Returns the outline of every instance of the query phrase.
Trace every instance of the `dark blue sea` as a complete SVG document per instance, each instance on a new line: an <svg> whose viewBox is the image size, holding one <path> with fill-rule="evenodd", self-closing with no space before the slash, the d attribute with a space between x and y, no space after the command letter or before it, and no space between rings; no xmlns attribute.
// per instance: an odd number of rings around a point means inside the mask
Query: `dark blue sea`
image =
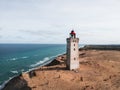
<svg viewBox="0 0 120 90"><path fill-rule="evenodd" d="M7 80L8 80L12 77L21 73L22 72L29 71L29 70L34 68L38 66L40 66L46 63L51 60L52 60L57 56L61 54L65 53L66 49L66 45L62 44L0 44L0 85L6 81Z"/></svg>

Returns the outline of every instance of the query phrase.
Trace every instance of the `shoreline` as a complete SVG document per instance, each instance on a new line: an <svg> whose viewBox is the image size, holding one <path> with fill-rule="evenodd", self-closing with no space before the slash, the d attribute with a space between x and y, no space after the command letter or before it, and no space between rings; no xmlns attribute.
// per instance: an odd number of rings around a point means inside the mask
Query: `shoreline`
<svg viewBox="0 0 120 90"><path fill-rule="evenodd" d="M40 65L32 68L26 71L19 73L21 74L15 75L12 77L10 77L10 79L4 81L0 86L0 90L2 90L6 85L6 84L10 82L10 80L11 80L22 75L22 74L31 72L32 71L36 70L44 66L48 65L58 57L64 55L66 53L63 53L55 55L51 60L50 58L50 60L40 64Z"/></svg>
<svg viewBox="0 0 120 90"><path fill-rule="evenodd" d="M9 84L10 81L12 81L13 79L16 79L17 77L19 78L19 77L21 77L21 76L25 76L27 79L28 77L27 74L31 74L32 76L31 76L31 79L32 77L36 76L34 72L36 72L36 71L41 71L50 67L54 65L50 63L53 63L55 64L58 63L58 64L61 64L59 62L55 62L55 61L57 61L57 58L59 58L59 59L62 58L65 54L61 54L61 55L56 56L54 59L48 62L47 65L38 66L35 68L32 69L32 70L24 72L15 77L14 77L11 79L7 83L6 82L3 88L1 88L1 90L3 89L4 90L4 88L7 86L7 84ZM100 49L104 51L107 51L107 50L109 51L108 49L105 49L105 50L101 49L101 45L100 48L97 47L98 49L93 48L91 49L91 46L86 48L86 46L83 47L83 48L79 48L79 51L81 51L81 50L96 50L99 51ZM115 51L110 49L111 51ZM84 53L83 56L84 56ZM57 68L56 69L57 70ZM33 72L31 73L31 72ZM28 73L26 74L26 73ZM92 46L93 47L93 46ZM119 50L118 50L119 51ZM81 54L82 55L82 54ZM55 62L55 63L54 62Z"/></svg>

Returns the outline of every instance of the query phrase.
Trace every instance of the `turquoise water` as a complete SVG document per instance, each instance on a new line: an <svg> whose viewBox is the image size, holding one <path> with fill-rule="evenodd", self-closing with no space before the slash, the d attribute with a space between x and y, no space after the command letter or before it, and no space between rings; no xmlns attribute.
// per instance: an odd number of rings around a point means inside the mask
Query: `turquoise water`
<svg viewBox="0 0 120 90"><path fill-rule="evenodd" d="M5 81L16 75L21 74L19 73L24 72L36 67L42 65L42 64L54 59L57 56L61 54L65 53L66 49L66 45L62 44L0 44L0 84L1 84Z"/></svg>

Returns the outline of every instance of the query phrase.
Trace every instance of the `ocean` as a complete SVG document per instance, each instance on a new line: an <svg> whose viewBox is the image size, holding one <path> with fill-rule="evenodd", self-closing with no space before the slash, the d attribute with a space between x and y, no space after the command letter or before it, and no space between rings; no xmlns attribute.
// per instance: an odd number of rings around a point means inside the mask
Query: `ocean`
<svg viewBox="0 0 120 90"><path fill-rule="evenodd" d="M64 44L0 44L0 85L2 84L7 80L8 80L14 76L18 75L23 72L25 72L37 67L38 66L40 66L52 60L57 56L65 53L66 51L66 45ZM82 46L84 45L79 45Z"/></svg>

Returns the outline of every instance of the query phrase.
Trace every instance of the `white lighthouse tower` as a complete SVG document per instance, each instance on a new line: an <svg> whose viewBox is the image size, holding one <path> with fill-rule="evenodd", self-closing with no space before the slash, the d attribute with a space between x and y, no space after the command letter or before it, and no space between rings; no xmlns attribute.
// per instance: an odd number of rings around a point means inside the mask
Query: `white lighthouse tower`
<svg viewBox="0 0 120 90"><path fill-rule="evenodd" d="M79 42L79 38L76 38L76 34L73 29L70 34L70 36L71 37L67 38L67 52L66 56L67 54L67 59L66 63L67 69L72 70L78 69L79 67L79 45L78 47Z"/></svg>

